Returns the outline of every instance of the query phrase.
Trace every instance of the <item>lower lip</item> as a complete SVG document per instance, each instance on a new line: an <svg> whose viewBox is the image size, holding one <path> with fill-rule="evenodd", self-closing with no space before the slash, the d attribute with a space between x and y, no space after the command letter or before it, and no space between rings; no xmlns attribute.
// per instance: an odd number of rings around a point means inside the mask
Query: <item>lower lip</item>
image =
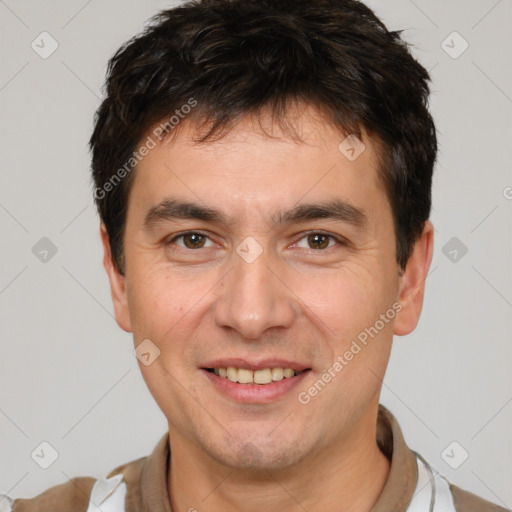
<svg viewBox="0 0 512 512"><path fill-rule="evenodd" d="M220 377L209 371L203 369L201 370L210 381L220 392L237 401L243 403L258 403L262 404L272 402L282 398L302 382L310 370L306 370L293 377L287 378L267 384L245 384L235 383L226 378Z"/></svg>

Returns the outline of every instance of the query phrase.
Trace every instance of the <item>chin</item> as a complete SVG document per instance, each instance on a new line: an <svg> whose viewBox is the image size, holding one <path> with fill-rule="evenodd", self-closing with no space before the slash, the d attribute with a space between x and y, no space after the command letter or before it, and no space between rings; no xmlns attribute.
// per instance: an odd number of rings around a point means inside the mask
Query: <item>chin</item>
<svg viewBox="0 0 512 512"><path fill-rule="evenodd" d="M224 445L204 446L205 450L218 462L230 468L240 470L251 470L260 471L285 469L295 465L303 459L310 452L304 444L304 439L299 436L295 438L289 436L270 440L267 434L237 438L229 438Z"/></svg>

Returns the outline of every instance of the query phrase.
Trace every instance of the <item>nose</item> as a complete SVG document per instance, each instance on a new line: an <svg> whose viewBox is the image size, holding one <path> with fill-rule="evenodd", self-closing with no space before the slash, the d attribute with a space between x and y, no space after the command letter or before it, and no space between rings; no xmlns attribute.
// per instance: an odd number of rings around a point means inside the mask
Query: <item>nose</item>
<svg viewBox="0 0 512 512"><path fill-rule="evenodd" d="M256 260L249 263L237 254L233 254L233 266L222 281L219 294L215 304L215 321L218 326L236 330L245 340L258 340L267 329L276 328L289 328L293 323L298 310L293 293L283 281L278 269L263 252Z"/></svg>

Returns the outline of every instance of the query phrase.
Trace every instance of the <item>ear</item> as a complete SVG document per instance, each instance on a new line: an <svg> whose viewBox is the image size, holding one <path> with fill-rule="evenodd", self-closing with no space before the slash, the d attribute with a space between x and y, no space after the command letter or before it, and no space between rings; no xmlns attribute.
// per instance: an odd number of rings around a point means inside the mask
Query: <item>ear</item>
<svg viewBox="0 0 512 512"><path fill-rule="evenodd" d="M126 289L125 278L118 270L114 262L112 255L109 237L105 225L102 223L100 227L100 232L104 253L103 264L109 279L116 321L121 328L127 332L131 332L131 325L129 313Z"/></svg>
<svg viewBox="0 0 512 512"><path fill-rule="evenodd" d="M425 289L425 284L432 258L433 252L433 241L434 229L431 221L426 221L421 235L416 241L404 272L399 279L399 296L398 300L402 306L395 319L394 328L394 334L400 336L409 334L415 329L419 320L421 314Z"/></svg>

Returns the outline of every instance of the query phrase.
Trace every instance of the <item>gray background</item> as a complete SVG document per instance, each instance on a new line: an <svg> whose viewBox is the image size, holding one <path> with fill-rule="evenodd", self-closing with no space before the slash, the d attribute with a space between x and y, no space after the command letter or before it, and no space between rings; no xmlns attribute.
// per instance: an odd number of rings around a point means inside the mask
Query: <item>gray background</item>
<svg viewBox="0 0 512 512"><path fill-rule="evenodd" d="M119 45L138 31L150 16L173 3L162 1L0 0L0 105L1 109L0 218L2 245L0 256L0 323L2 329L0 367L0 491L15 497L29 497L79 474L102 477L117 465L148 454L166 430L167 423L141 379L130 336L119 329L114 321L107 279L103 269L97 217L92 202L87 144L94 112L100 100L106 62ZM423 316L416 331L406 338L397 337L381 398L401 422L407 442L452 482L502 505L512 506L512 382L509 371L512 360L512 246L511 103L511 1L374 0L368 3L391 29L405 29L404 38L415 46L414 54L433 75L431 108L439 131L440 153L434 181L432 220L436 228L435 253L427 285ZM30 456L43 440L49 442L60 455L48 469L42 469ZM46 30L60 45L53 54L44 60L30 46ZM31 250L45 236L58 248L43 263ZM470 456L457 470L449 466L461 461L465 449ZM459 444L448 449L448 459L440 454L454 441ZM455 31L470 45L457 59L464 44Z"/></svg>

